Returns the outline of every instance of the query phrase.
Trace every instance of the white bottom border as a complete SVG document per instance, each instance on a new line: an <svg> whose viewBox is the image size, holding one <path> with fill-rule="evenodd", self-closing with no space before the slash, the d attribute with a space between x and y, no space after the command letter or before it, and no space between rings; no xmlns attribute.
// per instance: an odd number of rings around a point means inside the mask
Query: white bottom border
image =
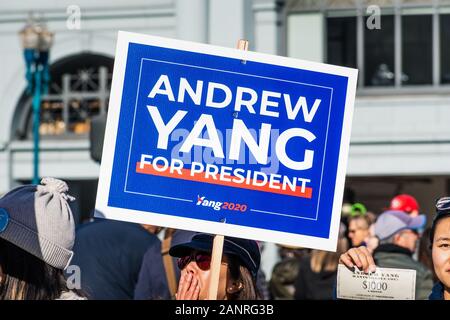
<svg viewBox="0 0 450 320"><path fill-rule="evenodd" d="M105 207L97 206L94 217L125 221L133 223L145 224L168 227L177 229L208 233L267 242L267 239L277 239L277 243L287 245L335 252L337 245L337 239L333 239L333 233L330 234L330 238L322 238L263 229L229 224L175 216L160 213L146 212L135 210L112 207L108 206Z"/></svg>

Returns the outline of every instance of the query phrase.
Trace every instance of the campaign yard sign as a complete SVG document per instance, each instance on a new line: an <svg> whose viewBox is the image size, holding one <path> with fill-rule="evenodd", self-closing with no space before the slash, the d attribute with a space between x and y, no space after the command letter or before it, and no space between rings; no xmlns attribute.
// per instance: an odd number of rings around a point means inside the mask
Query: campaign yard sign
<svg viewBox="0 0 450 320"><path fill-rule="evenodd" d="M224 235L334 251L337 241L358 70L247 51L123 32L119 32L96 206L97 216L113 219Z"/></svg>

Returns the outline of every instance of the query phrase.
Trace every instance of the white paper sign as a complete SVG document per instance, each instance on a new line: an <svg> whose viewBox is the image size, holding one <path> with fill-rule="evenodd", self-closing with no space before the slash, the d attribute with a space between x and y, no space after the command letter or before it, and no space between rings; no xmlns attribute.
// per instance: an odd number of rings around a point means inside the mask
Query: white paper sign
<svg viewBox="0 0 450 320"><path fill-rule="evenodd" d="M119 32L97 195L96 217L244 238L336 252L358 71L354 69L228 48L125 32Z"/></svg>
<svg viewBox="0 0 450 320"><path fill-rule="evenodd" d="M368 274L358 270L354 271L349 270L346 266L341 264L338 266L337 283L337 299L367 300L415 300L416 270L386 268L377 268L375 273Z"/></svg>

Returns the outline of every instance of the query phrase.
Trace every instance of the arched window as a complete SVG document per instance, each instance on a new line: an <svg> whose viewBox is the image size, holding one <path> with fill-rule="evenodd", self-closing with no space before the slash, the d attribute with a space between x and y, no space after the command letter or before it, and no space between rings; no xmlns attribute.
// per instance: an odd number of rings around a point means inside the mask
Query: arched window
<svg viewBox="0 0 450 320"><path fill-rule="evenodd" d="M40 124L40 134L43 139L50 138L87 138L90 128L90 120L93 116L107 112L113 65L113 58L89 53L83 53L64 58L50 65L51 80L48 95L42 97ZM14 116L12 137L16 140L26 140L32 138L32 98L24 92L19 102Z"/></svg>

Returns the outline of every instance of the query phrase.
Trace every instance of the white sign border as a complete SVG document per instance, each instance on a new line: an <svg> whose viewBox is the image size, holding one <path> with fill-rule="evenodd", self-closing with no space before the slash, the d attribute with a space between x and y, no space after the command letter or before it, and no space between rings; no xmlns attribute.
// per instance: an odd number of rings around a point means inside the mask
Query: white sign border
<svg viewBox="0 0 450 320"><path fill-rule="evenodd" d="M118 36L114 66L114 70L109 103L109 109L102 156L96 202L96 217L139 223L149 224L229 236L245 238L261 241L267 241L294 246L298 246L329 251L336 251L343 193L347 164L357 79L358 70L354 69L301 60L235 49L134 33L119 31ZM323 238L255 228L174 216L168 214L147 212L113 207L108 207L108 201L115 149L115 143L117 134L128 50L129 43L136 43L182 50L263 63L333 74L348 78L345 109L343 121L346 125L342 127L341 146L339 156L329 238ZM123 214L126 209L127 215Z"/></svg>

